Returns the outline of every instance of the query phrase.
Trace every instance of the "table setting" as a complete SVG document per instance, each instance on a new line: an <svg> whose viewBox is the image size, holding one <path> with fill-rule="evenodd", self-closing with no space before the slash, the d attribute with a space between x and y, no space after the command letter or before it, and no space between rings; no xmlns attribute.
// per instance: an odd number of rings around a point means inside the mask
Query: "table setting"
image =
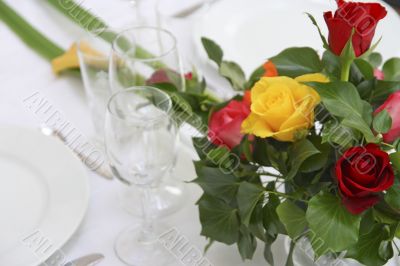
<svg viewBox="0 0 400 266"><path fill-rule="evenodd" d="M400 2L396 0L267 1L255 0L117 0L112 2L103 0L45 0L23 1L0 0L0 80L0 168L2 175L0 189L0 265L21 266L86 266L90 265L181 266L270 265L275 266L344 265L389 266L400 265L400 102L400 51L398 32L400 25Z"/></svg>

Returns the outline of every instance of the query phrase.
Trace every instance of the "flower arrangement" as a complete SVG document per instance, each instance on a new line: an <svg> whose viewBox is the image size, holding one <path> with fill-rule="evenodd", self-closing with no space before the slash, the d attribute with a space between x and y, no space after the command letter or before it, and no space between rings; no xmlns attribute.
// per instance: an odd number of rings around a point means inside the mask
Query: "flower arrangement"
<svg viewBox="0 0 400 266"><path fill-rule="evenodd" d="M338 8L335 12L323 13L330 34L326 40L313 15L307 14L317 28L325 49L321 58L314 49L304 47L288 48L270 59L246 80L244 73L236 63L224 60L222 51L217 44L204 37L202 41L210 59L217 64L220 74L226 78L238 93L234 98L223 103L215 104L208 111L208 136L192 139L200 159L194 163L197 177L193 182L198 184L204 192L198 203L202 228L201 234L212 242L217 241L229 245L236 244L243 259L251 259L260 240L265 244L265 258L273 266L271 246L279 234L287 235L293 241L286 265L293 265L292 256L294 245L300 239L306 238L312 246L315 259L325 255L349 257L369 266L384 265L393 255L394 239L400 236L399 224L400 220L400 59L394 58L385 62L381 69L382 56L374 50L379 42L372 44L378 22L386 16L386 9L378 3L360 3L337 0Z"/></svg>
<svg viewBox="0 0 400 266"><path fill-rule="evenodd" d="M238 64L224 60L223 52L217 44L204 37L202 41L210 59L216 63L220 74L230 82L237 95L228 101L221 102L207 90L205 81L200 79L195 71L185 76L185 91L178 90L169 77L172 73L167 69L154 69L154 75L146 82L169 93L174 103L177 118L189 123L205 135L192 140L200 159L194 163L197 177L193 182L198 184L204 192L198 203L202 229L201 234L210 240L210 245L215 241L231 245L236 244L243 259L251 259L260 240L264 245L264 255L269 264L274 265L271 247L279 234L287 235L292 241L286 265L293 265L292 256L295 243L301 239L307 239L312 246L315 259L326 255L352 258L368 266L384 265L394 255L395 239L400 237L400 109L400 58L391 58L382 65L382 56L374 51L379 42L372 44L378 22L386 16L386 9L377 3L360 3L337 0L338 10L323 14L330 34L327 40L311 14L309 18L317 28L325 50L321 56L313 49L306 47L288 48L270 59L256 70L248 79ZM0 0L0 17L22 40L45 58L53 61L57 71L79 68L73 48L66 53L23 19L12 9ZM82 23L78 14L83 12L77 5L66 13L60 1L46 0L50 4L77 23ZM94 21L93 28L106 26L102 21L85 10L84 26ZM112 36L100 36L109 42Z"/></svg>

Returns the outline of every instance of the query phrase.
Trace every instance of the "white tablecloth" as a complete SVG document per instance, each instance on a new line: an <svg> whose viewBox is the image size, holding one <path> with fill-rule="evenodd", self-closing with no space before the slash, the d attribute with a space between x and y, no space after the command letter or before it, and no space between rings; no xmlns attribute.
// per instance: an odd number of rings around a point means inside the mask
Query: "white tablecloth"
<svg viewBox="0 0 400 266"><path fill-rule="evenodd" d="M27 127L38 128L42 118L33 113L24 106L23 100L37 91L53 105L53 109L57 110L82 133L88 136L92 135L92 126L82 84L78 78L61 76L57 77L52 73L49 62L43 59L20 41L4 24L0 22L0 125L18 125ZM106 256L101 265L114 266L123 265L114 254L113 247L114 240L119 232L137 220L122 209L117 197L117 193L123 185L117 181L108 181L87 170L91 184L91 194L89 207L83 223L78 230L61 250L67 260L98 251ZM36 27L65 49L69 47L71 43L85 33L77 26L47 5L45 0L8 0L7 2ZM201 229L198 216L198 211L194 204L201 194L200 189L195 185L189 183L187 203L181 211L160 221L178 230L180 234L186 238L190 246L202 250L208 242L200 234ZM83 4L110 24L116 27L129 23L134 12L129 8L128 0L85 0ZM229 247L221 244L214 244L205 257L215 266L258 265L266 265L262 253L262 244L257 250L254 260L245 263L241 261L236 246ZM188 62L194 62L192 55L190 35L194 17L173 23L172 29L179 42L179 48ZM182 146L180 158L175 176L191 181L195 176L191 161L194 155L192 151ZM283 265L285 259L282 241L273 247L276 255L276 265ZM177 260L176 265L185 265Z"/></svg>

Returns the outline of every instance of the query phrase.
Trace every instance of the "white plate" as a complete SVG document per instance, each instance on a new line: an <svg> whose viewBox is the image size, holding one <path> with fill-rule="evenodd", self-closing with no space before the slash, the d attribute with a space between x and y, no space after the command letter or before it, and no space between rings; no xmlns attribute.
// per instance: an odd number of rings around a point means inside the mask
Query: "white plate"
<svg viewBox="0 0 400 266"><path fill-rule="evenodd" d="M89 192L88 178L85 170L79 160L58 140L42 135L38 130L8 127L10 128L0 128L0 209L1 213L0 224L0 265L25 266L32 266L40 264L61 247L72 235L80 224L88 206Z"/></svg>
<svg viewBox="0 0 400 266"><path fill-rule="evenodd" d="M327 28L323 18L323 11L336 10L337 6L335 0L278 0L220 0L213 5L197 23L194 34L196 50L205 63L207 57L201 44L200 39L203 35L217 42L223 48L226 60L233 60L239 63L248 75L268 58L277 54L284 49L293 46L309 46L321 51L322 43L315 27L304 13L305 12L313 14L324 33L327 37ZM384 37L377 49L386 58L394 56L400 56L400 47L398 43L398 31L400 27L400 17L391 7L379 0L388 10L388 16L378 24L375 42L382 36ZM376 1L363 1L365 2L377 2Z"/></svg>

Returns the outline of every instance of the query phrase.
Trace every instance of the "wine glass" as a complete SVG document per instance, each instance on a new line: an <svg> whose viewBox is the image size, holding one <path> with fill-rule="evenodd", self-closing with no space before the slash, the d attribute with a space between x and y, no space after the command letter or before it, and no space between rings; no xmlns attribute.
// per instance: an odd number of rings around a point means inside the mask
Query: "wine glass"
<svg viewBox="0 0 400 266"><path fill-rule="evenodd" d="M185 82L180 58L177 50L175 37L169 32L163 29L155 27L142 26L140 27L134 27L120 32L114 40L111 51L110 62L110 88L115 92L134 86L155 86L164 89L173 87L178 90L184 90L184 86ZM157 211L152 214L161 217L171 214L179 210L185 202L185 196L184 183L180 180L175 179L168 175L159 185L153 187L153 193L155 200L155 207ZM136 187L131 187L120 194L121 202L124 208L130 213L137 216L142 215L141 210L136 208L132 208L131 202L137 201L138 193Z"/></svg>
<svg viewBox="0 0 400 266"><path fill-rule="evenodd" d="M172 168L176 151L176 143L177 129L176 124L170 115L172 108L172 102L167 94L156 88L143 86L134 87L119 91L111 96L107 108L105 126L105 137L106 151L113 174L124 183L130 186L136 185L140 191L140 201L131 203L137 206L140 202L143 212L143 223L139 226L134 226L122 232L118 237L115 243L115 251L118 257L125 263L129 265L162 265L172 258L158 240L158 236L166 230L159 230L154 221L154 199L151 187L160 182L167 171Z"/></svg>
<svg viewBox="0 0 400 266"><path fill-rule="evenodd" d="M184 90L185 81L180 58L176 44L176 39L169 31L156 27L140 26L121 31L113 41L110 62L110 83L112 91L117 91L131 86L152 85L160 86L166 83L172 85L179 90Z"/></svg>

